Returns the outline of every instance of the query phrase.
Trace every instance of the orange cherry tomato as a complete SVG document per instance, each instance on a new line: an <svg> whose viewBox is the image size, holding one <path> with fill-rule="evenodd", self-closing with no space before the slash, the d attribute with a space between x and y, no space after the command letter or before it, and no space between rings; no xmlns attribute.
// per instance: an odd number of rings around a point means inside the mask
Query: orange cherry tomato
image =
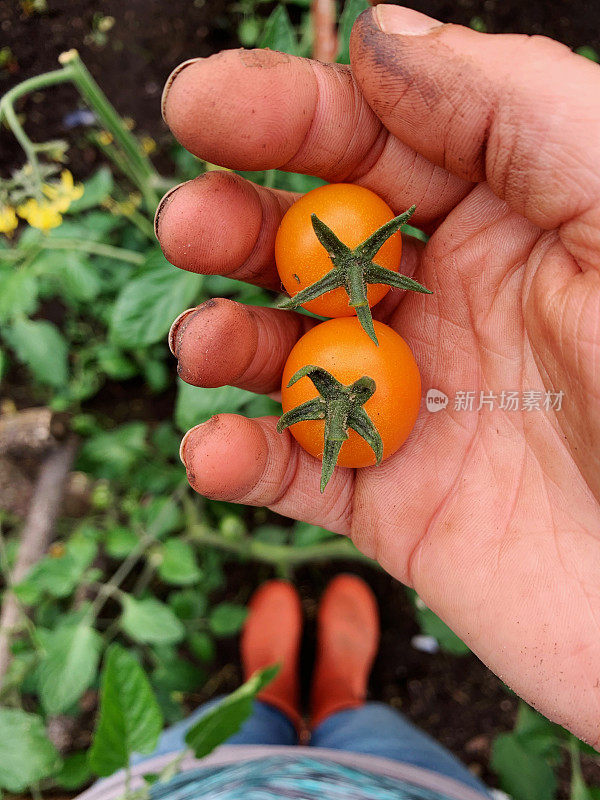
<svg viewBox="0 0 600 800"><path fill-rule="evenodd" d="M372 378L376 385L375 393L366 401L364 408L377 429L383 441L383 460L396 452L410 434L418 415L421 397L421 382L417 364L408 345L393 329L379 322L374 322L379 347L365 335L357 318L341 318L326 321L309 330L294 346L285 365L282 382L282 404L284 413L319 395L309 377L304 377L288 388L288 383L293 375L304 366L312 365L324 368L343 384L348 385L366 375ZM360 435L351 429L348 438L342 445L337 462L339 466L362 467L374 464L376 460L373 450ZM290 427L291 433L304 449L315 457L322 457L323 453L325 422L321 420L300 421Z"/></svg>
<svg viewBox="0 0 600 800"><path fill-rule="evenodd" d="M368 189L356 185L340 183L325 185L308 192L290 207L282 219L275 241L275 256L277 268L284 287L291 297L323 277L333 266L328 254L314 232L311 221L312 213L332 229L338 238L350 248L356 247L387 222L394 218L394 213L384 201ZM303 307L316 314L328 317L343 317L355 315L356 311L349 303L348 295L343 288L337 288L307 303ZM387 239L373 260L382 267L398 272L402 253L402 238L399 232ZM369 305L373 306L386 295L390 287L383 284L369 284L367 292Z"/></svg>

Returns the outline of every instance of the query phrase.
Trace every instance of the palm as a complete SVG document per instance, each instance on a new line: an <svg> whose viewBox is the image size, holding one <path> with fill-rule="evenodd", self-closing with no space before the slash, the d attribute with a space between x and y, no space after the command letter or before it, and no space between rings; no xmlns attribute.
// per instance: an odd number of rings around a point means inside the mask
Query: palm
<svg viewBox="0 0 600 800"><path fill-rule="evenodd" d="M599 653L597 608L592 605L600 569L600 544L588 532L600 530L600 508L581 472L592 482L593 454L573 439L572 426L591 393L600 391L600 379L586 350L593 341L593 326L600 317L600 288L594 276L573 269L572 260L553 234L543 233L513 213L482 184L463 200L426 246L417 277L437 291L433 297L407 296L387 320L410 341L422 370L424 388L435 387L451 398L446 412L421 414L415 431L403 449L380 468L363 470L355 482L353 539L398 578L416 587L433 608L445 614L455 629L500 676L509 672L515 653L504 646L508 640L520 648L524 682L515 688L536 703L552 679L559 703L590 670ZM501 390L522 392L564 391L562 412L498 410ZM474 411L453 409L452 398L461 390L475 393ZM496 394L495 408L477 411L481 391ZM588 364L577 381L567 365ZM578 449L579 467L575 462L570 448ZM597 708L590 708L590 722L597 717ZM551 342L547 336L549 319L552 331ZM590 429L589 442L599 434Z"/></svg>

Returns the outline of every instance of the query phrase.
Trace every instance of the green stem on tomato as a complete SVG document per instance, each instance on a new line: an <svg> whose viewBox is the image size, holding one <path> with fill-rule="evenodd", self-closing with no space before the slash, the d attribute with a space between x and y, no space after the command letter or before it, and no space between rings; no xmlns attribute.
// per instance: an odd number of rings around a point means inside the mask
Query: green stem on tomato
<svg viewBox="0 0 600 800"><path fill-rule="evenodd" d="M383 284L423 293L432 292L413 279L376 264L373 259L384 243L404 225L416 209L414 205L405 212L386 223L360 244L352 249L342 242L329 227L313 213L310 218L316 236L326 251L332 263L332 269L314 283L302 290L280 305L281 308L293 309L312 301L328 292L341 287L347 292L349 305L355 309L361 326L377 346L378 342L375 332L367 294L368 284Z"/></svg>
<svg viewBox="0 0 600 800"><path fill-rule="evenodd" d="M348 432L351 428L364 439L372 449L378 465L383 457L383 442L377 429L363 407L376 391L375 381L370 376L363 376L349 385L342 384L329 372L322 367L307 365L296 372L289 381L288 388L304 377L310 378L319 395L284 413L277 423L277 430L280 434L285 429L299 422L307 421L324 420L324 439L320 491L323 492L333 473L342 445L348 438Z"/></svg>

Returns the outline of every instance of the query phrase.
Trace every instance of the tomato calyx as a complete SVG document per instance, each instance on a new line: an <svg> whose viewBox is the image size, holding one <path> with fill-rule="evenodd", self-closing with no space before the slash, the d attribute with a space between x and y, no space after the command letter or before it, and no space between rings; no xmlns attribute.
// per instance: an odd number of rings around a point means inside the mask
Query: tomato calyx
<svg viewBox="0 0 600 800"><path fill-rule="evenodd" d="M283 414L276 425L279 433L288 427L302 421L325 420L324 443L320 489L322 494L333 473L341 447L348 438L348 430L353 429L372 447L378 465L383 457L383 443L379 432L363 407L364 403L375 393L376 387L375 381L368 376L363 376L349 385L344 385L325 369L314 365L307 365L296 372L289 381L288 388L304 377L308 377L319 392L319 396L305 402Z"/></svg>
<svg viewBox="0 0 600 800"><path fill-rule="evenodd" d="M332 269L320 279L281 304L281 308L292 309L311 301L332 290L342 287L347 291L350 306L354 307L362 327L376 345L378 341L375 333L371 311L367 296L367 284L382 284L423 293L433 293L414 279L376 264L373 259L385 242L405 224L415 211L415 204L408 210L383 225L363 242L353 249L344 244L326 224L313 213L311 219L313 229L320 242L326 250L332 262Z"/></svg>

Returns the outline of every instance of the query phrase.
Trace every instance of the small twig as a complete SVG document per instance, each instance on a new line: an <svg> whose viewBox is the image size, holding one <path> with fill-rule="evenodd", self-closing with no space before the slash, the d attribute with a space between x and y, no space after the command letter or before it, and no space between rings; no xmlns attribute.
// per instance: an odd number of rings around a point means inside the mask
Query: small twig
<svg viewBox="0 0 600 800"><path fill-rule="evenodd" d="M0 416L0 455L10 454L14 455L35 454L56 446L58 442L64 439L68 433L68 415L54 412L47 407L25 409L17 412Z"/></svg>
<svg viewBox="0 0 600 800"><path fill-rule="evenodd" d="M313 57L318 61L330 63L335 61L337 54L338 46L335 21L336 14L334 0L313 0L312 5L313 40Z"/></svg>
<svg viewBox="0 0 600 800"><path fill-rule="evenodd" d="M30 509L21 533L21 540L16 563L11 575L7 577L7 586L0 616L0 687L9 667L11 657L10 644L12 632L19 622L20 610L16 597L10 588L22 580L34 564L38 562L45 552L50 541L56 520L59 514L64 488L74 460L77 448L77 439L73 435L62 445L52 450L42 463L35 485Z"/></svg>

